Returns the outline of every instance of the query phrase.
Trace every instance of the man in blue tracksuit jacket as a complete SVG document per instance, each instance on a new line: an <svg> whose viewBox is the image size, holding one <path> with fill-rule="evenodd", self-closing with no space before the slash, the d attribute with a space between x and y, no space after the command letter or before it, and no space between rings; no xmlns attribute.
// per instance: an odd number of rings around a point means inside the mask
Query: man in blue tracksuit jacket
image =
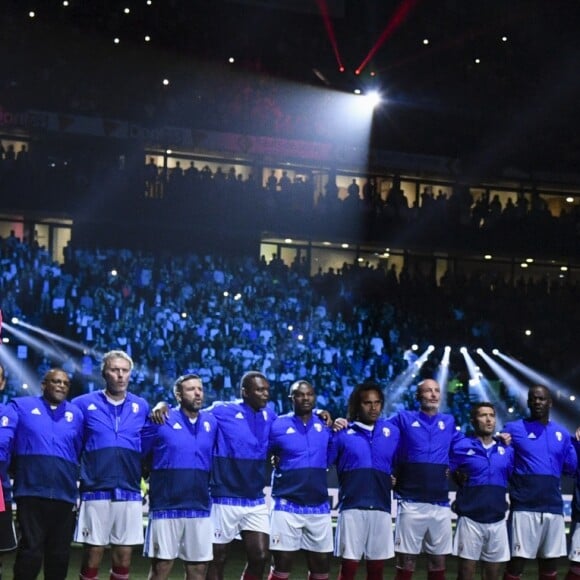
<svg viewBox="0 0 580 580"><path fill-rule="evenodd" d="M529 418L507 423L503 431L511 434L515 455L514 471L510 481L510 522L512 558L507 566L504 578L511 580L519 579L524 569L526 559L537 559L540 579L554 580L557 573L558 558L566 554L566 544L561 485L561 474L574 475L577 465L577 457L569 434L565 428L550 420L552 398L550 390L545 385L534 385L528 391Z"/></svg>
<svg viewBox="0 0 580 580"><path fill-rule="evenodd" d="M84 420L83 449L80 480L81 503L75 536L75 541L85 544L80 576L85 580L97 579L99 568L106 546L111 545L112 578L122 580L129 574L132 546L143 543L142 500L140 487L142 470L141 433L149 414L149 405L144 399L128 392L133 361L125 352L115 350L104 354L102 362L102 373L105 383L105 390L79 396L72 401L82 410Z"/></svg>
<svg viewBox="0 0 580 580"><path fill-rule="evenodd" d="M0 580L2 579L2 564L3 554L13 550L17 547L16 535L13 521L12 502L12 489L9 471L13 448L14 438L17 421L17 415L12 405L7 405L0 402L0 476L5 509L0 512ZM4 390L6 383L6 376L4 368L0 363L0 392Z"/></svg>
<svg viewBox="0 0 580 580"><path fill-rule="evenodd" d="M208 580L223 580L228 545L240 534L247 558L247 562L242 576L243 580L257 580L262 578L269 555L268 550L269 521L264 491L267 481L267 454L270 429L277 415L266 407L269 399L269 382L261 372L249 371L242 376L240 383L241 401L214 404L208 409L218 420L218 432L211 479L212 517L214 532L213 560L208 567Z"/></svg>
<svg viewBox="0 0 580 580"><path fill-rule="evenodd" d="M385 560L394 557L391 509L392 465L399 441L400 435L398 428L380 416L384 406L384 394L380 386L372 382L366 382L354 389L349 398L347 418L349 422L347 427L334 435L331 447L330 462L336 463L339 482L339 511L335 542L335 555L342 558L338 580L354 580L359 563L363 556L366 560L367 580L382 580Z"/></svg>
<svg viewBox="0 0 580 580"><path fill-rule="evenodd" d="M449 489L447 477L451 444L463 436L456 428L454 419L451 415L439 413L441 394L440 385L434 379L425 379L417 387L416 396L420 407L419 411L402 411L389 420L400 430L400 440L396 458L396 496L399 500L395 530L396 574L395 580L410 580L415 569L417 556L423 551L428 555L428 580L445 580L445 556L452 551L452 529L448 493Z"/></svg>
<svg viewBox="0 0 580 580"><path fill-rule="evenodd" d="M209 485L213 454L218 428L216 418L210 413L201 410L204 398L202 381L198 375L188 374L178 378L174 385L174 394L179 404L177 408L171 409L164 424L148 423L142 433L143 452L149 469L149 518L144 547L144 555L151 558L150 578L165 578L169 576L175 558L180 558L184 562L186 578L204 580L206 574L207 564L213 557L212 547L213 529L210 518L211 503Z"/></svg>
<svg viewBox="0 0 580 580"><path fill-rule="evenodd" d="M270 430L269 451L273 455L275 468L272 474L272 496L274 504L270 521L270 549L273 553L274 566L269 577L270 580L287 580L291 571L294 557L299 550L306 550L309 575L319 580L328 578L330 558L332 547L332 527L328 497L327 475L329 448L332 432L314 412L316 401L315 389L307 381L298 380L289 389L294 412L278 417Z"/></svg>
<svg viewBox="0 0 580 580"><path fill-rule="evenodd" d="M514 451L512 447L503 445L494 439L496 428L496 415L494 406L487 402L473 404L470 413L475 436L464 438L452 446L450 458L450 468L458 486L455 504L455 510L458 517L452 552L459 557L458 580L471 580L475 577L477 563L481 561L483 576L488 580L498 580L501 570L501 563L510 559L507 528L505 518L508 505L506 499L508 481L513 469Z"/></svg>
<svg viewBox="0 0 580 580"><path fill-rule="evenodd" d="M17 516L21 535L14 565L14 577L22 580L35 579L39 575L44 557L44 577L52 580L65 579L67 575L71 542L75 519L75 508L78 496L77 486L82 438L83 419L81 411L74 405L66 401L70 386L69 376L62 369L51 369L45 375L42 382L42 397L19 397L10 402L17 416L13 455L14 490L17 506Z"/></svg>

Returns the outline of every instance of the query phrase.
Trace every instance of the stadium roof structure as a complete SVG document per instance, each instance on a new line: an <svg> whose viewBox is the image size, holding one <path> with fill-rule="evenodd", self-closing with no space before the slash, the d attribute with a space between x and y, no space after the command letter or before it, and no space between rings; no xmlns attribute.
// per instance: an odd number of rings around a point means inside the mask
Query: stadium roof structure
<svg viewBox="0 0 580 580"><path fill-rule="evenodd" d="M3 55L18 63L4 72L3 89L12 86L18 74L35 74L34 62L46 64L48 46L67 46L76 57L106 48L111 51L105 59L113 72L117 53L129 52L133 61L162 76L166 64L203 62L208 66L228 66L240 71L337 91L379 90L385 102L375 113L373 139L376 146L400 151L460 158L479 166L513 165L527 170L574 171L580 161L580 68L579 2L572 0L298 0L7 0L0 9ZM93 67L78 68L80 86L84 75L92 75ZM130 83L130 77L116 73L118 83Z"/></svg>

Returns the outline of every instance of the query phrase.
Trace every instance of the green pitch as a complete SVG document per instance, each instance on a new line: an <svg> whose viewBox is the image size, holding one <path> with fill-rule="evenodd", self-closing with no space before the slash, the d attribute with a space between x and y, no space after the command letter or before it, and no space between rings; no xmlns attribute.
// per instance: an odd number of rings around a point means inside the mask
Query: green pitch
<svg viewBox="0 0 580 580"><path fill-rule="evenodd" d="M239 580L244 563L244 556L239 542L234 542L231 547L230 556L226 572L226 580ZM131 580L146 580L148 573L149 565L148 560L141 556L141 548L137 548L134 553L133 564L131 572ZM78 545L73 545L68 579L77 580L80 567L81 549ZM291 578L303 580L307 579L307 574L303 555L299 554ZM3 580L14 578L12 572L13 554L6 554L4 558ZM447 580L456 580L456 561L454 557L448 557ZM425 562L420 558L414 580L426 580ZM183 570L180 562L176 560L170 579L183 579ZM386 563L384 578L388 580L394 578L394 559ZM110 560L107 552L100 573L100 579L108 578ZM535 562L530 562L524 573L524 577L533 578L538 576ZM568 567L568 561L562 557L559 568L559 578L563 579ZM330 580L335 580L338 572L338 560L333 559L331 566ZM357 578L364 580L365 576L364 562L359 571ZM43 574L39 578L44 579Z"/></svg>

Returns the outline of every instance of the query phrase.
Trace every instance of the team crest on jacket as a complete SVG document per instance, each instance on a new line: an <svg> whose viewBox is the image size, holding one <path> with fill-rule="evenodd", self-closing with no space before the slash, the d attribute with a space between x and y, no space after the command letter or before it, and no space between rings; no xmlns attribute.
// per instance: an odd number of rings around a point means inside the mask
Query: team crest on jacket
<svg viewBox="0 0 580 580"><path fill-rule="evenodd" d="M64 415L66 421L69 422L69 423L73 421L73 413L69 411L66 411Z"/></svg>
<svg viewBox="0 0 580 580"><path fill-rule="evenodd" d="M500 455L504 455L505 453L505 448L504 448L500 446L498 448L498 452Z"/></svg>
<svg viewBox="0 0 580 580"><path fill-rule="evenodd" d="M211 427L208 421L204 421L203 425L206 432L210 432Z"/></svg>
<svg viewBox="0 0 580 580"><path fill-rule="evenodd" d="M132 405L132 411L135 415L136 414L139 412L139 404L135 402L133 402Z"/></svg>
<svg viewBox="0 0 580 580"><path fill-rule="evenodd" d="M556 431L555 435L556 435L557 440L561 442L563 437L562 438L562 433L560 431Z"/></svg>
<svg viewBox="0 0 580 580"><path fill-rule="evenodd" d="M2 416L1 421L1 426L4 427L8 426L9 422L9 417L5 416Z"/></svg>
<svg viewBox="0 0 580 580"><path fill-rule="evenodd" d="M391 433L389 428L387 427L383 427L382 432L385 437L389 437Z"/></svg>
<svg viewBox="0 0 580 580"><path fill-rule="evenodd" d="M445 425L443 421L441 420L439 421L438 422L438 426L440 430L444 430L445 429Z"/></svg>
<svg viewBox="0 0 580 580"><path fill-rule="evenodd" d="M318 432L320 432L322 431L322 427L319 423L315 423L314 425L314 429Z"/></svg>

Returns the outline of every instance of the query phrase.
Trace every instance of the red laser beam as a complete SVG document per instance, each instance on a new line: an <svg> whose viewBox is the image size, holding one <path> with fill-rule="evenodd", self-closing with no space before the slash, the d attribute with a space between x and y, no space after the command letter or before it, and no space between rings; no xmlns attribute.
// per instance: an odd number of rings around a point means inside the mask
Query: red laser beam
<svg viewBox="0 0 580 580"><path fill-rule="evenodd" d="M390 37L403 22L406 18L411 10L415 7L419 0L403 0L396 10L375 44L361 63L357 68L355 72L356 74L360 74L386 40Z"/></svg>
<svg viewBox="0 0 580 580"><path fill-rule="evenodd" d="M333 27L329 14L328 6L327 5L326 0L316 0L321 16L335 56L340 72L344 72L344 66L341 59L339 52Z"/></svg>

